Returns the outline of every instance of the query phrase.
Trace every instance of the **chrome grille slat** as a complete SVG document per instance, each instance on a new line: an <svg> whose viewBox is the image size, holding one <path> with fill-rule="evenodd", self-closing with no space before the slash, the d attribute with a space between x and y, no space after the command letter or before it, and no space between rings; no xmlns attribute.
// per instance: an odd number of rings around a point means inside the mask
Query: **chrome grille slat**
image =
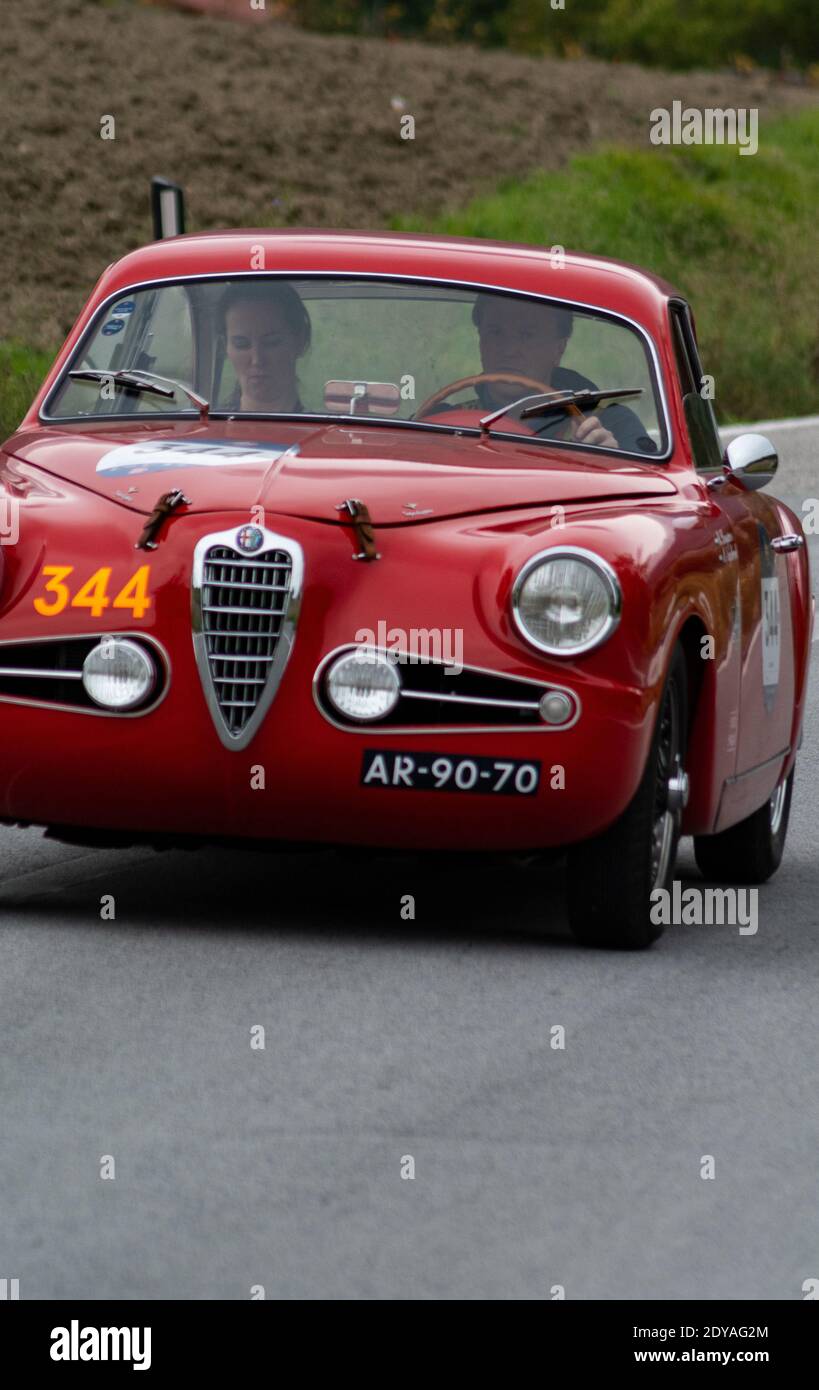
<svg viewBox="0 0 819 1390"><path fill-rule="evenodd" d="M200 587L201 626L211 687L223 725L231 740L239 738L254 715L270 683L275 667L275 660L293 584L293 561L291 555L279 548L267 550L251 559L225 544L212 544L205 550Z"/></svg>
<svg viewBox="0 0 819 1390"><path fill-rule="evenodd" d="M225 632L217 629L203 629L208 637L223 638L263 638L268 635L256 629L242 629L236 628ZM281 613L276 613L269 616L278 619L282 617ZM276 633L271 633L270 636L275 637Z"/></svg>
<svg viewBox="0 0 819 1390"><path fill-rule="evenodd" d="M252 557L248 555L241 555L234 551L233 555L217 556L213 557L214 562L249 568L265 566L269 567L280 566L286 566L290 564L290 554L282 549L270 549ZM231 547L222 547L228 549Z"/></svg>
<svg viewBox="0 0 819 1390"><path fill-rule="evenodd" d="M261 607L237 607L226 605L215 605L207 604L206 609L207 613L246 614L257 615L261 613L266 614L270 611ZM281 591L286 592L286 586L281 586ZM244 586L236 585L230 587L244 588ZM272 587L265 592L272 592ZM266 586L258 586L260 589ZM282 610L278 610L279 616ZM205 587L212 587L210 584Z"/></svg>
<svg viewBox="0 0 819 1390"><path fill-rule="evenodd" d="M240 581L210 580L211 585L216 585L219 589L230 588L238 588L245 591L250 590L262 590L266 592L278 591L287 592L289 587L286 585L268 585L264 583Z"/></svg>
<svg viewBox="0 0 819 1390"><path fill-rule="evenodd" d="M266 678L241 676L224 676L215 678L217 684L231 686L238 684L245 686L250 685L266 685Z"/></svg>

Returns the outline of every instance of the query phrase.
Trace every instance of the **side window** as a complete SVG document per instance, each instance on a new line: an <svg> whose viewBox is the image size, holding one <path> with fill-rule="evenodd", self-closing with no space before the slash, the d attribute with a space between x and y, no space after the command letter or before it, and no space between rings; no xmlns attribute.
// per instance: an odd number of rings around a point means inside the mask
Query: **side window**
<svg viewBox="0 0 819 1390"><path fill-rule="evenodd" d="M691 326L682 306L671 308L671 324L677 370L681 388L688 432L696 469L711 471L722 467L722 451L711 402L701 395L700 388L703 375Z"/></svg>

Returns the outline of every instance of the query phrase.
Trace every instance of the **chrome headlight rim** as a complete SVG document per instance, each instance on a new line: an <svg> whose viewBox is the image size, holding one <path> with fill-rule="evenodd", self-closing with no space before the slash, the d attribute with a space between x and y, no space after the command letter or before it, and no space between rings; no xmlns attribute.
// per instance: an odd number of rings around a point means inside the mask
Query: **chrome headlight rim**
<svg viewBox="0 0 819 1390"><path fill-rule="evenodd" d="M597 553L582 547L559 545L542 550L533 555L524 563L515 580L511 596L511 609L513 622L517 630L528 645L545 654L566 660L571 660L595 649L607 641L618 627L622 613L622 591L618 577L612 566ZM520 601L524 585L532 572L546 562L563 558L570 558L588 565L604 583L609 599L609 616L602 628L591 639L570 647L559 647L540 641L525 625L520 612Z"/></svg>
<svg viewBox="0 0 819 1390"><path fill-rule="evenodd" d="M402 684L396 661L379 649L368 646L360 646L346 649L333 660L328 662L322 674L322 681L325 697L337 716L361 726L376 725L389 717L395 710L401 698ZM374 715L363 715L341 708L336 702L331 692L331 678L334 672L348 661L363 660L373 665L377 665L389 670L394 680L393 690L394 698L388 709Z"/></svg>
<svg viewBox="0 0 819 1390"><path fill-rule="evenodd" d="M139 642L127 637L105 636L85 656L82 666L82 684L86 694L98 710L114 715L131 713L149 702L157 688L159 676L156 664L150 652ZM113 704L99 699L93 692L89 685L90 673L87 669L94 658L104 651L107 645L126 651L130 659L136 659L141 666L145 683L140 693L121 703Z"/></svg>

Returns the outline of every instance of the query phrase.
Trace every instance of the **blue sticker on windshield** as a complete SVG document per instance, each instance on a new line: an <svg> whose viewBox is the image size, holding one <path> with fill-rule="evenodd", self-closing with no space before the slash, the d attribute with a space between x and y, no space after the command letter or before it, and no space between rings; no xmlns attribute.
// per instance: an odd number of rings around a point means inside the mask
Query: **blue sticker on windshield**
<svg viewBox="0 0 819 1390"><path fill-rule="evenodd" d="M125 326L123 319L112 318L103 326L101 331L104 336L111 336L120 332Z"/></svg>
<svg viewBox="0 0 819 1390"><path fill-rule="evenodd" d="M133 313L135 309L135 301L131 300L126 300L114 306L113 314L118 315L127 315Z"/></svg>
<svg viewBox="0 0 819 1390"><path fill-rule="evenodd" d="M106 453L97 464L96 473L109 476L128 476L153 472L202 467L245 467L257 469L260 464L268 466L277 461L286 451L295 456L299 446L276 443L261 443L227 440L183 440L145 442L120 446Z"/></svg>

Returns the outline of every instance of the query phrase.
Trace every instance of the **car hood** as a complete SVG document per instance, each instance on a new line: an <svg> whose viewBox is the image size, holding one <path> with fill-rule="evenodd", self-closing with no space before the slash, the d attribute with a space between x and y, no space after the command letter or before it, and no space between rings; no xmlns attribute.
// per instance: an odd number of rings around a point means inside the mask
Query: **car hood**
<svg viewBox="0 0 819 1390"><path fill-rule="evenodd" d="M272 512L323 521L341 521L338 506L351 497L365 502L375 525L409 524L511 508L671 494L677 490L658 464L623 461L548 444L462 436L396 426L231 421L175 422L162 425L47 426L18 432L5 447L10 455L139 512L150 513L161 494L180 487L194 512L237 510L244 513L259 505Z"/></svg>

